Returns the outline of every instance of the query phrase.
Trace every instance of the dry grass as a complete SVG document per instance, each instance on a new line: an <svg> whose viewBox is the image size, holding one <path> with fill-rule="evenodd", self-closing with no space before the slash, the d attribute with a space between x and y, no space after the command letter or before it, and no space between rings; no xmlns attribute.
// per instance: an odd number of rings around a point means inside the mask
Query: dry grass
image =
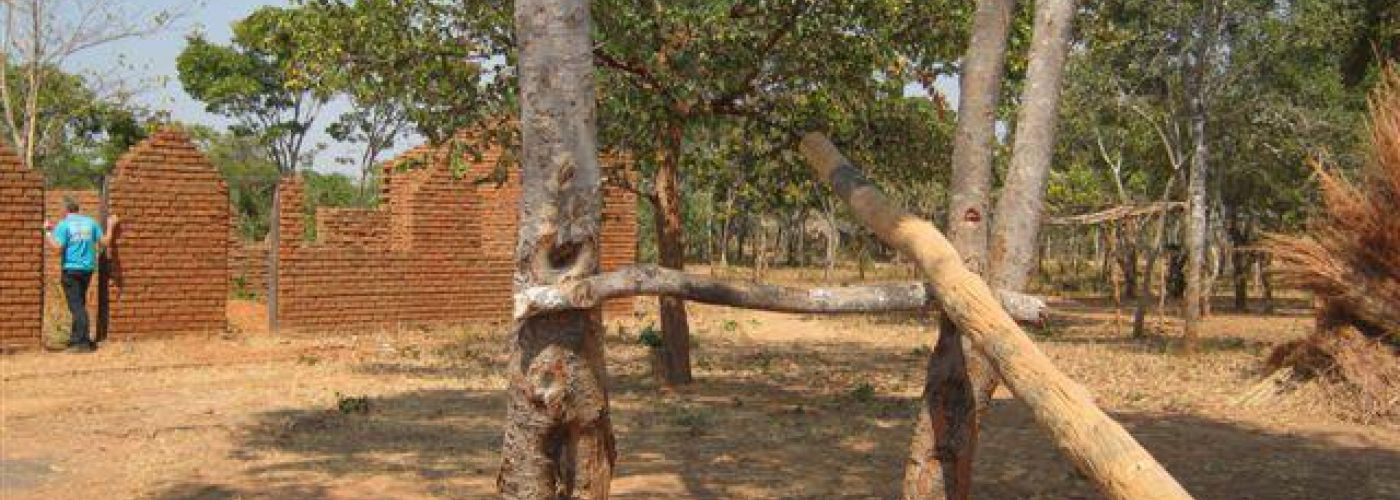
<svg viewBox="0 0 1400 500"><path fill-rule="evenodd" d="M1268 360L1271 367L1288 370L1304 380L1318 379L1334 406L1362 421L1400 418L1400 216L1400 133L1400 74L1388 73L1371 99L1373 156L1359 184L1315 163L1325 209L1310 225L1308 234L1301 236L1273 235L1268 246L1283 265L1285 278L1293 285L1312 291L1322 301L1319 330L1310 338L1281 346Z"/></svg>
<svg viewBox="0 0 1400 500"><path fill-rule="evenodd" d="M1380 338L1400 347L1400 217L1395 216L1400 212L1400 75L1389 73L1371 100L1373 154L1360 184L1349 180L1338 173L1315 163L1325 209L1310 225L1308 234L1300 236L1273 235L1270 242L1271 250L1283 263L1284 275L1292 284L1316 292L1326 303L1326 319L1336 325L1352 325L1368 336Z"/></svg>
<svg viewBox="0 0 1400 500"><path fill-rule="evenodd" d="M28 353L2 358L5 399L0 447L7 475L0 497L17 500L31 498L492 498L503 406L504 329L475 328L272 337L256 334L147 341L89 356ZM607 341L612 407L622 457L614 490L617 498L889 498L896 495L929 345L935 340L927 318L906 315L820 318L692 306L697 384L682 391L665 391L654 384L639 331L651 318L610 325ZM1189 358L1174 354L1176 322L1145 342L1112 331L1110 309L1088 301L1064 308L1036 338L1055 364L1080 382L1194 493L1202 498L1393 498L1400 493L1400 425L1364 424L1335 416L1308 390L1292 392L1264 406L1235 405L1273 345L1307 335L1312 318L1300 315L1217 315L1204 324L1203 353ZM978 498L1093 498L1093 485L1070 468L1024 407L1003 392L990 410L976 473Z"/></svg>

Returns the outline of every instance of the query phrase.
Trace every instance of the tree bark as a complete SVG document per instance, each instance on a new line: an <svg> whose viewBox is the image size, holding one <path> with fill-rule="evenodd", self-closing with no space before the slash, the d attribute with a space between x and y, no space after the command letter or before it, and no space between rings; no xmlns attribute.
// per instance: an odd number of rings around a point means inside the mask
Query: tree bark
<svg viewBox="0 0 1400 500"><path fill-rule="evenodd" d="M1040 0L1035 3L1035 22L1026 75L1013 142L1013 152L1005 183L996 207L991 239L989 280L994 288L1024 290L1030 274L1042 219L1046 186L1051 161L1055 152L1063 74L1077 5L1076 0Z"/></svg>
<svg viewBox="0 0 1400 500"><path fill-rule="evenodd" d="M947 225L953 246L975 273L983 273L987 267L988 223L996 113L1004 72L1006 47L1015 4L1015 0L979 0L973 18L968 49L963 59L958 116L952 159L951 193ZM978 408L977 395L978 388L992 389L992 377L977 353L964 353L962 333L946 318L940 322L939 339L930 355L927 379L903 483L903 498L908 499L965 499L970 496L972 463L976 446Z"/></svg>
<svg viewBox="0 0 1400 500"><path fill-rule="evenodd" d="M840 243L840 232L834 211L834 203L830 200L823 196L822 202L823 206L823 214L828 227L828 231L826 235L825 260L823 274L823 280L830 280L835 268L836 264L837 251Z"/></svg>
<svg viewBox="0 0 1400 500"><path fill-rule="evenodd" d="M1193 147L1187 191L1188 205L1185 242L1187 251L1184 332L1184 348L1187 353L1193 353L1198 347L1203 294L1202 269L1204 263L1207 231L1207 183L1209 152L1207 137L1207 117L1206 88L1209 62L1215 41L1216 7L1208 1L1202 8L1199 25L1202 34L1196 48L1188 79L1190 83L1188 101Z"/></svg>
<svg viewBox="0 0 1400 500"><path fill-rule="evenodd" d="M515 278L517 291L533 286L568 283L597 273L599 266L599 228L601 220L601 175L597 155L595 88L591 49L589 3L583 0L517 0L514 17L519 38L522 148L521 165L522 195ZM508 499L607 498L616 455L608 408L601 314L597 308L564 312L518 320L514 325L507 368L507 416L497 483L501 496Z"/></svg>
<svg viewBox="0 0 1400 500"><path fill-rule="evenodd" d="M917 261L938 296L946 314L989 360L992 368L1029 407L1038 423L1047 429L1063 452L1110 499L1190 498L1189 494L1121 427L1094 404L1090 393L1060 372L998 304L987 284L965 266L949 241L931 224L913 217L890 202L882 193L845 159L823 135L812 133L803 138L801 149L811 168L850 206L858 219L888 244Z"/></svg>
<svg viewBox="0 0 1400 500"><path fill-rule="evenodd" d="M682 124L672 120L662 132L663 155L656 179L657 198L660 204L655 212L658 248L658 263L665 268L683 270L685 261L681 199L679 193L679 165L683 135ZM663 340L662 353L665 369L662 374L662 382L669 385L686 385L693 381L690 363L690 335L685 301L672 297L661 297L658 301Z"/></svg>
<svg viewBox="0 0 1400 500"><path fill-rule="evenodd" d="M1253 269L1251 252L1244 247L1248 244L1250 229L1248 220L1242 215L1238 209L1230 209L1227 220L1229 225L1228 230L1231 241L1231 266L1233 282L1234 302L1234 309L1238 312L1248 312L1248 293L1249 279Z"/></svg>
<svg viewBox="0 0 1400 500"><path fill-rule="evenodd" d="M1272 273L1269 268L1271 268L1272 258L1268 253L1260 256L1255 260L1259 270L1259 279L1262 290L1263 312L1266 314L1271 314L1275 312L1274 296L1273 292Z"/></svg>

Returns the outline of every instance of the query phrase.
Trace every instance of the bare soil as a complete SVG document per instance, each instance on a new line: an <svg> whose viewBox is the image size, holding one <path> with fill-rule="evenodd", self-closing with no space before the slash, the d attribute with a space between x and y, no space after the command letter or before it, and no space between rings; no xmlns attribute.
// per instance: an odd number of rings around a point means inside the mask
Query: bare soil
<svg viewBox="0 0 1400 500"><path fill-rule="evenodd" d="M504 327L379 331L274 338L249 327L225 336L108 343L93 356L32 352L0 357L4 380L0 430L0 497L11 499L123 498L191 499L258 498L491 498L504 408L499 366L504 362ZM691 305L698 383L681 391L660 390L650 377L645 349L636 340L646 317L611 323L608 356L620 462L613 488L618 498L896 498L928 348L934 341L930 318L911 316L822 318L749 312ZM1306 335L1312 323L1308 311L1284 308L1274 315L1218 313L1205 325L1205 353L1183 358L1170 338L1131 339L1115 330L1110 307L1091 300L1057 303L1060 312L1036 335L1041 346L1067 374L1082 383L1199 498L1400 498L1400 427L1391 422L1360 424L1338 416L1306 390L1263 405L1241 406L1233 401L1253 385L1270 346ZM1093 486L1066 463L1023 406L1003 390L985 423L976 473L977 498L1096 498ZM257 304L239 303L230 308L236 324L259 314ZM1178 332L1170 322L1160 332Z"/></svg>

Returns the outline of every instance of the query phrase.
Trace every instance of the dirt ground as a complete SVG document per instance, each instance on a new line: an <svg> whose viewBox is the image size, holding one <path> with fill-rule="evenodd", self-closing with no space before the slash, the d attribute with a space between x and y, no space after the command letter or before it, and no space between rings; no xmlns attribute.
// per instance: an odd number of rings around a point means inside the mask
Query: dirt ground
<svg viewBox="0 0 1400 500"><path fill-rule="evenodd" d="M0 497L7 499L130 498L182 499L492 497L503 406L503 328L478 327L271 337L243 327L226 336L106 344L95 356L31 352L4 356L0 443ZM927 317L819 318L692 306L698 384L681 392L660 391L649 375L636 318L610 324L608 360L620 457L614 489L617 498L895 498L932 334ZM1273 315L1237 315L1222 311L1206 323L1206 352L1189 358L1174 354L1170 340L1134 340L1114 331L1111 310L1089 301L1058 303L1059 312L1036 339L1061 368L1081 383L1199 498L1320 499L1400 498L1400 425L1352 423L1303 395L1256 406L1238 406L1232 401L1253 384L1260 361L1271 345L1303 336L1312 322L1306 311L1287 308ZM977 498L1097 498L1092 486L1063 460L1024 406L1002 393L985 424L975 477ZM234 317L258 314L256 304L232 306Z"/></svg>

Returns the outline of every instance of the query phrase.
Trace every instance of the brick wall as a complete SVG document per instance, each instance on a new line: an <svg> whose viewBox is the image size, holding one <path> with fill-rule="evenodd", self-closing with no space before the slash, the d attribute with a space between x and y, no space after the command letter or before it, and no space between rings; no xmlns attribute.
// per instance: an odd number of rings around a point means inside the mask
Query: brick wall
<svg viewBox="0 0 1400 500"><path fill-rule="evenodd" d="M607 272L636 263L638 230L636 197L634 193L615 187L605 186L600 242L601 249L600 264L602 271ZM604 306L604 314L608 316L623 316L632 314L635 310L636 299L609 300Z"/></svg>
<svg viewBox="0 0 1400 500"><path fill-rule="evenodd" d="M42 175L23 166L19 158L5 144L0 144L0 347L34 347L40 344L42 324L43 281L42 272L43 267L42 238L44 188Z"/></svg>
<svg viewBox="0 0 1400 500"><path fill-rule="evenodd" d="M230 293L250 293L257 296L264 296L267 288L268 249L266 242L248 242L243 240L235 234L229 239L228 250L228 284Z"/></svg>
<svg viewBox="0 0 1400 500"><path fill-rule="evenodd" d="M503 183L475 181L493 172L500 153L490 152L468 162L467 172L455 176L446 149L419 147L386 164L379 210L319 208L316 219L318 240L312 243L284 236L301 234L304 189L299 179L286 179L279 187L282 203L279 219L284 237L279 249L279 322L286 329L303 330L393 323L425 323L508 320L510 315L520 186L518 176L510 174ZM636 224L634 198L620 191L609 190L605 208L603 266L608 270L635 261ZM631 313L631 300L610 303L605 311L614 314Z"/></svg>
<svg viewBox="0 0 1400 500"><path fill-rule="evenodd" d="M287 329L309 329L339 326L362 326L392 323L438 323L478 319L494 319L475 296L476 257L471 250L480 244L480 224L473 216L481 202L465 180L454 178L440 155L424 147L408 153L386 166L383 206L375 210L323 208L317 210L317 242L284 237L301 233L304 188L299 178L285 179L279 187L281 210L279 217L283 237L279 250L279 323ZM413 163L411 170L398 171L406 163Z"/></svg>
<svg viewBox="0 0 1400 500"><path fill-rule="evenodd" d="M229 202L227 188L215 167L203 156L183 133L167 129L156 133L124 154L109 181L109 211L122 219L115 248L115 267L112 281L109 335L114 338L139 337L181 333L221 331L226 326L226 305L229 288Z"/></svg>

